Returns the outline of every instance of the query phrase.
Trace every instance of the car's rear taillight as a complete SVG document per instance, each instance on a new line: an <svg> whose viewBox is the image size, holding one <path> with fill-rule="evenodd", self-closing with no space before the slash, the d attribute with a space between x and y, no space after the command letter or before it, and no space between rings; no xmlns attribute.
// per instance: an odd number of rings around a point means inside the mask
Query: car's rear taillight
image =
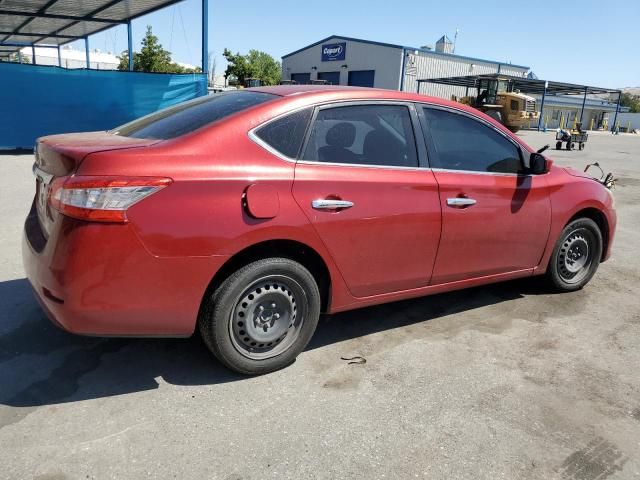
<svg viewBox="0 0 640 480"><path fill-rule="evenodd" d="M50 197L51 206L66 216L90 221L127 223L126 211L133 205L170 184L172 180L168 178L150 177L115 177L93 176L73 176L57 178L52 183Z"/></svg>

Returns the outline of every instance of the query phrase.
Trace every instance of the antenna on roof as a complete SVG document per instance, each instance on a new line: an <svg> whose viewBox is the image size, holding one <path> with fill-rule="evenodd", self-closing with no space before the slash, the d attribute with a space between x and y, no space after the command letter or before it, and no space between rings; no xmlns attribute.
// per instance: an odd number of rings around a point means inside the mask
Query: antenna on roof
<svg viewBox="0 0 640 480"><path fill-rule="evenodd" d="M455 33L454 37L453 48L452 53L455 53L456 44L459 31L459 30L457 27Z"/></svg>

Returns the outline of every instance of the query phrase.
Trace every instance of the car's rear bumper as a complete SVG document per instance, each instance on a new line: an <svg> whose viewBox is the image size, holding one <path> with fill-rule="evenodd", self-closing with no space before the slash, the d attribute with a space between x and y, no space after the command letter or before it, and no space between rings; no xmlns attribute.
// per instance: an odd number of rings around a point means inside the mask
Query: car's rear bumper
<svg viewBox="0 0 640 480"><path fill-rule="evenodd" d="M158 257L150 254L129 225L88 223L63 217L52 231L48 241L44 240L33 208L25 224L22 248L23 262L26 274L42 307L53 322L69 332L90 335L121 336L187 336L193 333L203 295L214 274L229 257L223 256L195 257Z"/></svg>

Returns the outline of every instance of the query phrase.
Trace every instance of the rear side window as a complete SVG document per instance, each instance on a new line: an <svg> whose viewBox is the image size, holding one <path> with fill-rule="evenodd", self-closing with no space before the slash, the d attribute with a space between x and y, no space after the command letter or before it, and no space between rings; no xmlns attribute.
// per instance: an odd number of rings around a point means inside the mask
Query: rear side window
<svg viewBox="0 0 640 480"><path fill-rule="evenodd" d="M243 91L245 92L228 92L201 97L148 115L112 130L115 134L134 138L157 139L165 140L178 137L196 130L208 124L249 108L276 98L277 96L265 93Z"/></svg>
<svg viewBox="0 0 640 480"><path fill-rule="evenodd" d="M312 108L307 108L281 117L256 130L255 134L268 145L280 153L288 157L293 159L297 158L304 139L307 126L312 113Z"/></svg>
<svg viewBox="0 0 640 480"><path fill-rule="evenodd" d="M479 121L464 115L432 108L424 108L430 135L437 154L434 159L430 157L431 166L435 168L500 173L519 173L522 169L522 164L518 147L509 140L488 126Z"/></svg>
<svg viewBox="0 0 640 480"><path fill-rule="evenodd" d="M356 105L322 109L317 113L302 159L320 162L398 167L418 167L418 161L411 119L408 107L401 105Z"/></svg>

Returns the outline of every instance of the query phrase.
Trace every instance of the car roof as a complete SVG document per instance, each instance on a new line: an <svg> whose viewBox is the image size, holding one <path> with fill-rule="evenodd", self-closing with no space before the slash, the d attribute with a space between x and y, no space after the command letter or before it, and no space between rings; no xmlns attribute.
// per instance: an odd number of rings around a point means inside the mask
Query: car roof
<svg viewBox="0 0 640 480"><path fill-rule="evenodd" d="M427 101L431 103L452 106L460 106L461 104L440 98L427 96L408 92L402 92L397 90L363 87L359 87L336 85L282 85L278 86L272 86L249 88L245 90L272 94L287 98L305 96L303 97L313 96L321 99L325 97L335 100L342 99L346 100L355 99L378 99L414 101Z"/></svg>
<svg viewBox="0 0 640 480"><path fill-rule="evenodd" d="M272 94L282 97L282 100L297 98L304 98L315 101L366 100L395 100L415 102L426 102L432 104L450 107L476 114L480 113L469 106L450 100L408 92L402 92L397 90L363 87L357 87L337 85L283 85L279 86L272 86L249 88L245 90Z"/></svg>
<svg viewBox="0 0 640 480"><path fill-rule="evenodd" d="M288 96L297 95L305 93L311 93L330 92L343 91L347 92L371 90L381 90L364 87L354 87L338 85L280 85L278 86L253 87L245 90L267 93L282 96Z"/></svg>

